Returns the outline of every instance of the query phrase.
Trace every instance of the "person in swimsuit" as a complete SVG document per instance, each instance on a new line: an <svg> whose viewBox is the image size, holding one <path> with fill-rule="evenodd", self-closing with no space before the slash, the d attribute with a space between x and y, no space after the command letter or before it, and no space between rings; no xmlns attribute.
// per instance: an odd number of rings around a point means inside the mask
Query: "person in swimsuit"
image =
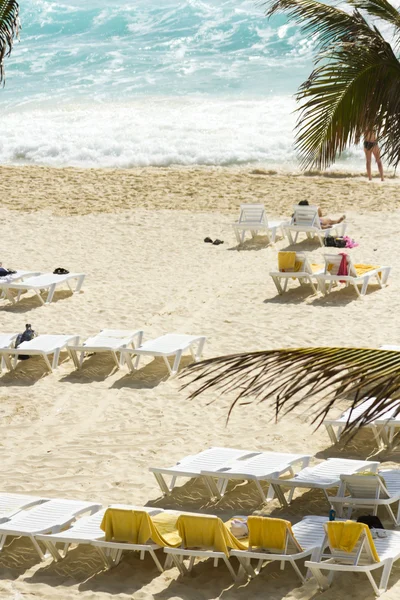
<svg viewBox="0 0 400 600"><path fill-rule="evenodd" d="M372 156L373 154L376 162L382 182L384 180L383 165L381 160L379 147L378 142L376 138L376 134L372 131L367 131L369 132L365 132L364 139L364 151L366 159L366 163L367 175L370 182L372 179L372 171L371 166Z"/></svg>
<svg viewBox="0 0 400 600"><path fill-rule="evenodd" d="M328 229L334 225L338 224L342 222L346 219L346 215L342 215L339 219L332 219L328 217L324 217L322 211L320 207L318 207L318 215L320 220L321 228L324 229ZM308 200L304 200L299 202L300 207L301 206L308 206L309 204Z"/></svg>

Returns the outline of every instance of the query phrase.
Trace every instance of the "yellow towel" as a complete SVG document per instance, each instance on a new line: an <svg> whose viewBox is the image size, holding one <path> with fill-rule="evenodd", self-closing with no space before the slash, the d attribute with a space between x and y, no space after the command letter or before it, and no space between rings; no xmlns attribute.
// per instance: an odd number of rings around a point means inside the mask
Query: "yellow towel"
<svg viewBox="0 0 400 600"><path fill-rule="evenodd" d="M249 530L249 547L270 548L276 549L281 551L285 550L287 533L289 532L293 535L291 524L290 522L282 519L262 517L258 516L250 516L247 522Z"/></svg>
<svg viewBox="0 0 400 600"><path fill-rule="evenodd" d="M329 543L332 548L346 552L352 552L354 549L359 539L361 534L365 531L372 551L373 557L376 562L380 562L371 533L367 525L351 521L333 521L326 524Z"/></svg>
<svg viewBox="0 0 400 600"><path fill-rule="evenodd" d="M368 272L372 270L379 269L380 267L376 265L375 265L355 264L354 266L357 276L361 276Z"/></svg>
<svg viewBox="0 0 400 600"><path fill-rule="evenodd" d="M176 547L180 545L181 541L177 531L177 521L178 515L167 513L160 513L152 517L144 511L114 508L108 508L105 513L100 527L105 533L106 541L114 541L125 542L135 544L145 544L150 541L164 547L165 546Z"/></svg>
<svg viewBox="0 0 400 600"><path fill-rule="evenodd" d="M324 269L324 265L318 264L314 264L314 263L310 265L313 273L320 271Z"/></svg>
<svg viewBox="0 0 400 600"><path fill-rule="evenodd" d="M291 272L295 271L296 261L296 252L289 252L283 251L278 253L278 268L280 272ZM300 265L300 263L297 264Z"/></svg>
<svg viewBox="0 0 400 600"><path fill-rule="evenodd" d="M178 532L182 539L182 546L185 548L194 548L209 549L225 553L228 557L230 548L241 550L247 549L247 545L235 537L224 523L218 518L201 515L187 515L181 514L178 519L177 524Z"/></svg>

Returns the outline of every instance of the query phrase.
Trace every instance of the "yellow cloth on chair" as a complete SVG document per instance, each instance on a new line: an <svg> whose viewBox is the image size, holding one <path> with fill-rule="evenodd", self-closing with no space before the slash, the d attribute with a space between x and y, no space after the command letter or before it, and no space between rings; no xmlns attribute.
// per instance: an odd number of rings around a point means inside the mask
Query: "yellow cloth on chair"
<svg viewBox="0 0 400 600"><path fill-rule="evenodd" d="M317 264L313 263L310 265L313 273L315 273L324 269L324 265L320 264Z"/></svg>
<svg viewBox="0 0 400 600"><path fill-rule="evenodd" d="M327 532L330 546L335 549L350 553L353 551L362 533L365 532L371 548L373 557L376 562L380 562L372 536L369 527L365 524L352 521L335 521L326 523Z"/></svg>
<svg viewBox="0 0 400 600"><path fill-rule="evenodd" d="M257 516L249 516L247 523L249 531L249 547L257 547L267 549L285 550L286 544L286 538L289 531L293 536L293 534L290 522L282 519L272 518Z"/></svg>
<svg viewBox="0 0 400 600"><path fill-rule="evenodd" d="M135 544L144 544L151 542L164 547L176 547L180 545L181 541L177 531L177 523L178 515L169 513L160 513L152 517L145 511L115 508L108 508L105 513L100 527L105 533L105 537L106 541L112 541L125 542Z"/></svg>
<svg viewBox="0 0 400 600"><path fill-rule="evenodd" d="M361 276L368 272L372 270L379 269L380 267L376 265L375 265L355 264L354 266L357 276Z"/></svg>
<svg viewBox="0 0 400 600"><path fill-rule="evenodd" d="M247 545L238 540L229 530L227 526L218 518L205 515L201 515L181 514L178 519L177 524L179 534L182 539L182 546L185 548L197 548L207 550L212 550L225 553L229 557L229 548L240 550L247 550Z"/></svg>
<svg viewBox="0 0 400 600"><path fill-rule="evenodd" d="M298 265L297 271L299 271L301 263L298 262L296 263L296 252L284 251L280 251L282 252L278 252L278 268L280 272L296 272L296 264Z"/></svg>

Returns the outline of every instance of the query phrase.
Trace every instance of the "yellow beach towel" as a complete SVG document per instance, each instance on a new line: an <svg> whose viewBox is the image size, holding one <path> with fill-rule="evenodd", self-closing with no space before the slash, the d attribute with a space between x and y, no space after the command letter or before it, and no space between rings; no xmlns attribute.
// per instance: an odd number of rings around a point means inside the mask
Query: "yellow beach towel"
<svg viewBox="0 0 400 600"><path fill-rule="evenodd" d="M240 541L231 533L226 525L222 522L220 518L211 517L204 515L185 515L181 514L178 519L177 524L178 532L182 539L182 546L185 548L194 548L209 549L224 553L229 556L229 548L240 550L247 550L247 545Z"/></svg>
<svg viewBox="0 0 400 600"><path fill-rule="evenodd" d="M296 263L296 253L294 252L289 252L283 251L278 253L278 268L280 272L296 272L296 265L297 263L297 271L299 271L301 263L299 262Z"/></svg>
<svg viewBox="0 0 400 600"><path fill-rule="evenodd" d="M364 524L351 521L340 522L338 521L334 521L326 523L326 528L330 546L335 549L350 553L353 551L362 533L365 532L371 548L374 560L380 562L373 539L368 526Z"/></svg>
<svg viewBox="0 0 400 600"><path fill-rule="evenodd" d="M164 547L176 547L180 545L181 541L177 531L177 523L178 515L165 512L156 515L152 517L145 511L134 510L115 508L108 508L105 513L100 527L105 533L106 541L112 541L125 542L135 544L145 544L150 541Z"/></svg>
<svg viewBox="0 0 400 600"><path fill-rule="evenodd" d="M281 551L285 550L286 544L287 532L293 534L290 522L282 519L254 516L250 516L247 522L249 530L249 547L255 547L267 549L269 548L276 549ZM300 546L297 549L302 550Z"/></svg>
<svg viewBox="0 0 400 600"><path fill-rule="evenodd" d="M368 272L372 270L379 269L380 267L376 265L356 264L354 266L357 276L361 276Z"/></svg>

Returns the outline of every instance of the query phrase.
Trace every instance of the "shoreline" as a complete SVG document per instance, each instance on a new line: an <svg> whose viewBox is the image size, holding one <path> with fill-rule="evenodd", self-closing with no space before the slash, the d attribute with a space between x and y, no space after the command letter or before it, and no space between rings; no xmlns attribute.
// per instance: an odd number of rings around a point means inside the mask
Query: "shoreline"
<svg viewBox="0 0 400 600"><path fill-rule="evenodd" d="M150 167L126 169L29 166L0 166L0 190L3 208L25 212L45 210L55 215L79 215L121 212L138 208L153 210L187 210L195 212L210 212L230 213L237 212L241 203L264 203L270 217L291 215L293 205L307 198L311 204L318 204L326 214L342 213L347 210L376 211L396 211L400 205L400 178L389 178L382 183L377 177L371 182L361 175L334 172L324 173L284 173L253 167Z"/></svg>

